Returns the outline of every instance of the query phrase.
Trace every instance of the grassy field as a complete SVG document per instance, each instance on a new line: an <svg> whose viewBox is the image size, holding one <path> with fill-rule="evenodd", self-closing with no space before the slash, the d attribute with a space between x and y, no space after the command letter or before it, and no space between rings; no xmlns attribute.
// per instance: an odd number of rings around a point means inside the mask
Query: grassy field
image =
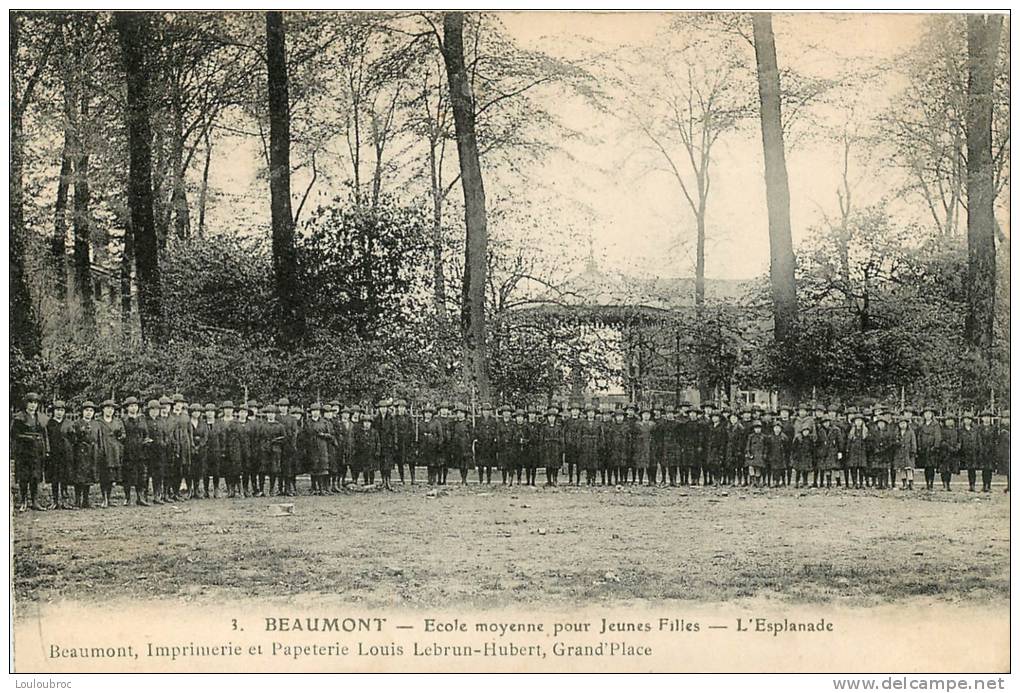
<svg viewBox="0 0 1020 693"><path fill-rule="evenodd" d="M341 595L346 602L412 608L451 604L470 606L617 604L631 600L725 600L760 597L793 603L840 602L856 606L878 605L908 597L965 600L1009 599L1009 498L998 484L992 494L952 492L750 490L746 489L572 488L461 486L457 482L432 495L424 485L327 497L298 496L293 517L270 517L271 498L191 501L173 506L20 513L13 518L14 589L17 601L98 603L159 598L222 603L265 597Z"/></svg>

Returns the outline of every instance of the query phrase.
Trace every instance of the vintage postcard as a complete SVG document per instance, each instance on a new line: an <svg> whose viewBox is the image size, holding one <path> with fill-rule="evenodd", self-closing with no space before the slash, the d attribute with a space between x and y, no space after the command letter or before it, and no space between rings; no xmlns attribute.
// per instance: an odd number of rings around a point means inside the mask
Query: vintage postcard
<svg viewBox="0 0 1020 693"><path fill-rule="evenodd" d="M980 690L1000 688L1010 669L1010 23L1008 13L197 10L130 11L10 11L9 387L12 673L159 672L599 672L951 674ZM912 687L892 677L877 687Z"/></svg>

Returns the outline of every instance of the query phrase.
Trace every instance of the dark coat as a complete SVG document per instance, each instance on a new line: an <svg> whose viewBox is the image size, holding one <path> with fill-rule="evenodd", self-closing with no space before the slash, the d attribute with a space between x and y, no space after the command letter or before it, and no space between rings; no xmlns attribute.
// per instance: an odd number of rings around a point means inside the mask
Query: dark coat
<svg viewBox="0 0 1020 693"><path fill-rule="evenodd" d="M68 437L72 423L69 419L65 418L61 421L50 418L46 424L48 442L50 447L50 453L45 466L45 478L47 482L64 484L69 483L68 479L73 455L71 443Z"/></svg>
<svg viewBox="0 0 1020 693"><path fill-rule="evenodd" d="M77 485L88 485L98 482L97 466L100 442L100 431L98 423L94 420L86 421L82 419L75 422L71 428L70 436L73 452L73 461L71 466L70 483Z"/></svg>
<svg viewBox="0 0 1020 693"><path fill-rule="evenodd" d="M808 472L815 470L815 456L817 444L815 436L810 434L806 436L799 432L794 438L791 444L791 462L794 469L799 472Z"/></svg>
<svg viewBox="0 0 1020 693"><path fill-rule="evenodd" d="M261 434L261 469L263 473L274 475L280 474L282 470L282 459L287 443L288 432L285 424L278 420L271 421L265 420L261 424L262 429Z"/></svg>
<svg viewBox="0 0 1020 693"><path fill-rule="evenodd" d="M727 439L726 468L733 470L745 466L745 461L747 437L749 432L741 421L736 423L731 423L727 425Z"/></svg>
<svg viewBox="0 0 1020 693"><path fill-rule="evenodd" d="M305 447L309 473L313 475L328 475L330 470L330 457L329 448L335 439L330 423L322 417L317 420L309 419L303 430L303 434L306 440Z"/></svg>
<svg viewBox="0 0 1020 693"><path fill-rule="evenodd" d="M657 424L652 421L638 421L635 425L633 443L633 466L637 469L648 469L654 465L653 448L653 441Z"/></svg>
<svg viewBox="0 0 1020 693"><path fill-rule="evenodd" d="M994 426L979 424L977 427L978 449L979 453L978 462L982 470L994 470L996 466L996 438Z"/></svg>
<svg viewBox="0 0 1020 693"><path fill-rule="evenodd" d="M474 433L476 441L475 452L478 466L488 467L495 466L497 462L497 451L499 447L499 425L496 418L491 415L487 417L483 416L476 420Z"/></svg>
<svg viewBox="0 0 1020 693"><path fill-rule="evenodd" d="M421 425L419 432L419 448L421 456L428 467L440 467L445 464L446 436L447 430L442 419L435 417Z"/></svg>
<svg viewBox="0 0 1020 693"><path fill-rule="evenodd" d="M846 436L844 461L846 466L850 468L866 468L868 465L868 453L869 439L871 434L867 426L863 425L859 428L852 426Z"/></svg>
<svg viewBox="0 0 1020 693"><path fill-rule="evenodd" d="M629 444L629 438L627 428L629 425L626 421L620 422L613 421L607 424L605 430L605 435L606 445L608 452L608 466L611 468L626 468Z"/></svg>
<svg viewBox="0 0 1020 693"><path fill-rule="evenodd" d="M771 433L766 438L766 452L767 466L774 471L785 470L788 465L790 456L789 452L790 444L790 440L781 430L779 434Z"/></svg>
<svg viewBox="0 0 1020 693"><path fill-rule="evenodd" d="M1010 431L1008 427L1003 426L999 428L996 439L995 458L996 462L997 472L1004 475L1009 476L1010 470Z"/></svg>
<svg viewBox="0 0 1020 693"><path fill-rule="evenodd" d="M725 465L727 457L727 447L729 436L728 426L721 421L717 424L709 424L703 433L704 466L716 470L720 469Z"/></svg>
<svg viewBox="0 0 1020 693"><path fill-rule="evenodd" d="M959 430L956 426L944 425L941 431L941 449L939 455L939 472L953 474L959 473L960 469L960 441Z"/></svg>
<svg viewBox="0 0 1020 693"><path fill-rule="evenodd" d="M927 468L934 468L938 466L941 447L942 431L939 423L934 420L929 423L923 422L915 428L915 433L917 445L917 466Z"/></svg>
<svg viewBox="0 0 1020 693"><path fill-rule="evenodd" d="M449 450L449 463L452 468L463 469L469 469L474 466L473 453L474 433L471 420L466 418L462 420L454 420L452 426L448 440Z"/></svg>
<svg viewBox="0 0 1020 693"><path fill-rule="evenodd" d="M908 426L906 429L901 430L897 428L894 434L893 464L896 470L910 469L916 466L917 445L916 438L914 431Z"/></svg>
<svg viewBox="0 0 1020 693"><path fill-rule="evenodd" d="M548 469L559 469L563 461L565 446L565 431L563 425L556 423L550 424L546 422L540 427L539 466Z"/></svg>
<svg viewBox="0 0 1020 693"><path fill-rule="evenodd" d="M95 419L99 428L99 444L97 452L97 469L100 481L117 482L121 481L121 470L123 458L123 446L126 436L125 428L119 418L114 417L108 422L100 418Z"/></svg>
<svg viewBox="0 0 1020 693"><path fill-rule="evenodd" d="M374 428L365 429L363 423L358 422L358 426L353 430L352 459L352 470L371 471L377 470L381 456L381 450L379 432Z"/></svg>
<svg viewBox="0 0 1020 693"><path fill-rule="evenodd" d="M148 457L146 448L152 444L152 439L149 434L148 425L144 416L140 415L135 417L128 416L123 419L123 423L126 435L124 443L124 457L122 474L125 485L140 488L147 484L147 473L146 462Z"/></svg>
<svg viewBox="0 0 1020 693"><path fill-rule="evenodd" d="M764 468L768 466L768 436L764 433L760 431L757 432L753 431L747 437L745 447L745 453L746 465L758 468Z"/></svg>
<svg viewBox="0 0 1020 693"><path fill-rule="evenodd" d="M599 468L600 456L602 446L603 430L600 422L586 419L578 427L579 432L578 445L578 467L588 470L593 470Z"/></svg>
<svg viewBox="0 0 1020 693"><path fill-rule="evenodd" d="M47 432L48 417L37 411L33 416L22 409L13 416L10 429L11 453L14 461L15 475L18 482L39 482L43 480L45 462L50 449Z"/></svg>
<svg viewBox="0 0 1020 693"><path fill-rule="evenodd" d="M887 471L891 468L895 439L895 431L888 427L882 430L877 423L874 428L870 429L868 441L869 442L868 451L869 469Z"/></svg>

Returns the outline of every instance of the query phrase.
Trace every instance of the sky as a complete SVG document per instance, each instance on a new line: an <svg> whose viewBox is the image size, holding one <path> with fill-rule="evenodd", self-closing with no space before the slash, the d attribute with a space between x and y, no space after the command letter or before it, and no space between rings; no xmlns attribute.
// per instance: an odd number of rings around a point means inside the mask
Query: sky
<svg viewBox="0 0 1020 693"><path fill-rule="evenodd" d="M649 170L652 161L638 130L613 100L624 96L607 86L609 108L603 112L554 88L533 94L568 127L584 134L584 139L565 141L538 162L521 160L521 176L487 169L487 196L521 202L551 233L570 230L591 250L604 268L638 274L674 277L693 276L694 219L675 180L666 172ZM712 190L708 201L706 275L711 278L748 280L768 269L768 234L760 127L756 119L748 119L737 132L724 134L713 151ZM793 233L795 245L825 216L838 214L836 191L840 183L841 152L834 138L852 109L856 120L866 123L889 106L903 79L893 70L861 87L833 91L831 102L816 107L800 121L787 148ZM925 16L918 14L777 15L774 20L779 64L813 76L835 77L850 67L890 63L920 39ZM676 15L655 12L633 13L500 13L505 29L520 46L591 65L597 79L605 68L590 62L595 55L627 55L631 49L660 41ZM253 141L220 148L214 160L213 184L222 191L239 193L266 186L251 175L262 155ZM875 159L866 166L853 160L850 175L859 204L874 202L894 188L897 173ZM318 182L309 204L326 201L335 191ZM237 211L227 204L210 213L236 223ZM296 173L293 184L296 197L305 186L304 172ZM753 69L753 49L749 44L740 48ZM564 267L566 273L581 268Z"/></svg>
<svg viewBox="0 0 1020 693"><path fill-rule="evenodd" d="M601 262L612 268L669 276L692 276L692 253L663 252L680 242L691 246L695 232L694 219L673 176L665 172L646 173L647 166L635 164L633 152L640 139L626 135L627 119L578 107L563 116L601 142L597 147L568 146L576 162L544 167L546 173L562 173L538 188L555 190L563 197L575 196L591 208L594 218L588 228ZM720 138L712 164L713 180L708 205L706 273L711 278L750 279L768 268L768 235L762 148L758 122L751 120L737 133ZM795 15L774 18L778 62L817 76L835 76L851 62L860 64L891 59L919 38L923 15ZM543 14L517 13L503 15L504 24L522 45L580 60L596 46L609 50L655 42L667 28L672 17L659 13ZM824 126L808 140L801 138L787 150L793 229L795 243L826 213L833 216L838 210L836 192L840 179L841 154L837 143L827 139L831 129ZM887 106L896 84L875 84L873 93L840 95L840 100L853 102L860 117ZM850 174L859 178L859 199L876 201L890 186L863 169ZM839 123L845 119L846 103L817 109L811 116L823 123ZM753 61L753 50L747 45L748 60ZM573 223L567 214L560 223Z"/></svg>

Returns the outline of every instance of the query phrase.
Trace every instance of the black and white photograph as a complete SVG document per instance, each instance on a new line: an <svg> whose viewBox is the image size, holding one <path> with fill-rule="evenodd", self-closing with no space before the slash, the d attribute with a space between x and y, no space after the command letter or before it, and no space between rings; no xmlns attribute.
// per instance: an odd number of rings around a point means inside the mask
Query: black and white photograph
<svg viewBox="0 0 1020 693"><path fill-rule="evenodd" d="M10 669L27 687L82 673L823 673L822 688L917 688L886 674L950 674L973 690L1001 690L1010 666L1010 12L513 10L175 9L8 10Z"/></svg>

